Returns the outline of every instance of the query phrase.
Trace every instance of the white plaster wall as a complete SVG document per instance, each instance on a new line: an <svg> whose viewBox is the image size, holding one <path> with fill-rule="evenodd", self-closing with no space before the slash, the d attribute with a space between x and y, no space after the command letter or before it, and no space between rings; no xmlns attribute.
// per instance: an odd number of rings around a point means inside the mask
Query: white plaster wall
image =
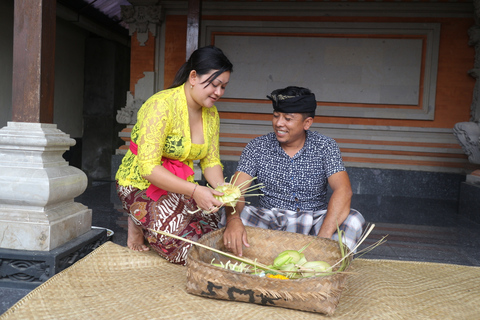
<svg viewBox="0 0 480 320"><path fill-rule="evenodd" d="M60 130L68 134L73 138L82 137L83 133L83 108L84 74L84 54L85 40L89 33L61 19L57 19L56 32L55 85L54 108L54 122ZM12 74L13 52L13 22L14 0L0 0L0 128L6 126L8 121L12 121Z"/></svg>

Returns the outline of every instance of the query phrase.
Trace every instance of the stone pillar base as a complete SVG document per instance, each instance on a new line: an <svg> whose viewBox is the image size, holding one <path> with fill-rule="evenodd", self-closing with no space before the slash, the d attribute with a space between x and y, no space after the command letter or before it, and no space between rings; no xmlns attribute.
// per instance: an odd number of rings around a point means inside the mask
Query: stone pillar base
<svg viewBox="0 0 480 320"><path fill-rule="evenodd" d="M71 166L63 159L62 155L69 147L75 144L75 140L56 128L54 124L8 122L8 125L0 130L0 235L0 248L22 250L49 251L89 231L91 227L92 211L80 203L75 203L73 199L84 192L88 183L86 175L81 170Z"/></svg>
<svg viewBox="0 0 480 320"><path fill-rule="evenodd" d="M0 209L0 231L3 235L1 242L3 248L22 250L42 250L47 251L55 248L89 231L92 221L92 211L82 204L73 202L69 202L44 210L39 209L35 210L31 208L28 212L24 210L12 209ZM29 219L24 218L28 213Z"/></svg>

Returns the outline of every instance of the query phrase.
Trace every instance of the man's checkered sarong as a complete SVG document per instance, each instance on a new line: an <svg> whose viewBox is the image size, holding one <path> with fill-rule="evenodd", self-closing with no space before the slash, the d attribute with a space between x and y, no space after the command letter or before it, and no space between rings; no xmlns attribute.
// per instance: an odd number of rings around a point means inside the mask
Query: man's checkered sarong
<svg viewBox="0 0 480 320"><path fill-rule="evenodd" d="M307 235L318 235L320 229L325 217L327 210L313 211L302 211L298 212L294 211L274 208L270 210L263 208L259 208L252 206L245 206L244 210L241 212L240 217L245 226L260 227L260 228L285 231L299 233ZM362 235L365 220L361 213L352 208L349 215L346 219L338 228L346 233L342 241L352 250ZM224 213L218 227L224 227L226 224L226 217ZM336 231L331 238L338 241L338 234Z"/></svg>

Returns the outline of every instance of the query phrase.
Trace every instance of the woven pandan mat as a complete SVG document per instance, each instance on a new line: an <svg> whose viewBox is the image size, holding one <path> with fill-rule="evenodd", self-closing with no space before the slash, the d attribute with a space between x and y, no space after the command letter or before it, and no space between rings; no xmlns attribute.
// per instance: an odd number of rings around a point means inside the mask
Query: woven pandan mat
<svg viewBox="0 0 480 320"><path fill-rule="evenodd" d="M315 313L248 303L211 299L186 293L186 268L166 262L154 252L135 252L111 242L107 242L84 258L39 286L0 316L0 320L15 319L218 319L414 319L479 319L480 309L480 268L445 264L357 259L352 262L352 270L356 272L349 275L339 304L334 315L330 317Z"/></svg>

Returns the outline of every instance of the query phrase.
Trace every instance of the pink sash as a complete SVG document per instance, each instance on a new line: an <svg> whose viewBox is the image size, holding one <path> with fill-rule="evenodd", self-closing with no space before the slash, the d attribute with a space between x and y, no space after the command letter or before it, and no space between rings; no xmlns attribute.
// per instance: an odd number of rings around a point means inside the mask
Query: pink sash
<svg viewBox="0 0 480 320"><path fill-rule="evenodd" d="M175 175L185 180L190 176L194 174L194 171L187 165L178 160L169 159L169 158L162 157L163 165L166 169ZM147 188L146 195L156 202L162 195L166 195L168 192L152 184ZM130 147L129 145L130 150L133 154L137 155L138 151L138 145L132 141L130 141Z"/></svg>

